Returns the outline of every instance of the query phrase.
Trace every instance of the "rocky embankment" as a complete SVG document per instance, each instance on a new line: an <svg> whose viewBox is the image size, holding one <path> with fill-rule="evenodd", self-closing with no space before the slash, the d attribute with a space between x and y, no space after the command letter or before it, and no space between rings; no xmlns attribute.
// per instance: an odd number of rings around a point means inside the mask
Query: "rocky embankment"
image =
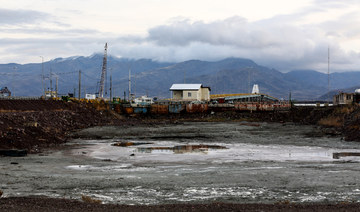
<svg viewBox="0 0 360 212"><path fill-rule="evenodd" d="M14 197L12 198L4 198L0 199L0 210L7 211L35 211L52 212L75 211L73 212L82 211L91 211L95 212L110 211L133 212L147 211L160 212L166 211L183 212L211 212L224 211L228 212L241 211L253 212L266 211L270 212L274 211L279 212L283 211L290 212L306 212L310 211L325 212L337 212L341 211L352 212L358 211L360 206L359 203L344 202L338 203L316 203L294 204L286 201L273 204L247 204L225 203L217 202L209 204L177 204L155 205L131 205L109 204L101 204L94 202L82 202L74 200L64 199L59 199L39 197Z"/></svg>
<svg viewBox="0 0 360 212"><path fill-rule="evenodd" d="M123 125L146 124L150 125L155 124L160 124L175 123L186 121L207 121L211 122L224 121L256 121L279 122L291 122L303 124L315 124L322 127L324 134L337 136L342 135L347 141L360 141L360 107L356 105L350 105L338 107L312 108L301 107L297 108L293 108L289 111L263 112L236 112L232 111L212 113L192 114L139 115L135 116L117 115L110 111L106 110L106 106L77 102L69 102L45 100L0 100L0 149L25 149L29 152L39 152L43 148L56 146L65 142L70 138L70 133L75 130L94 126L109 125Z"/></svg>
<svg viewBox="0 0 360 212"><path fill-rule="evenodd" d="M319 120L318 124L329 129L332 129L337 131L343 136L346 141L355 141L360 142L360 107L357 103L353 105L347 105L336 107L335 107L333 112L327 116L322 118L323 119Z"/></svg>
<svg viewBox="0 0 360 212"><path fill-rule="evenodd" d="M30 152L37 152L46 147L51 147L66 142L69 137L69 132L78 129L94 126L110 124L117 120L110 114L105 111L98 111L91 105L84 103L77 103L46 100L0 100L0 149L25 149Z"/></svg>
<svg viewBox="0 0 360 212"><path fill-rule="evenodd" d="M222 121L243 121L266 122L291 122L299 124L312 125L318 125L323 133L321 135L317 134L312 136L343 136L345 141L360 141L360 106L356 104L354 105L345 105L333 107L294 107L287 111L261 112L243 112L229 111L213 113L199 114L170 114L159 116L161 115L148 115L141 118L144 120L148 119L151 124L151 120L159 120L167 118L172 123L187 121L215 121L213 122Z"/></svg>

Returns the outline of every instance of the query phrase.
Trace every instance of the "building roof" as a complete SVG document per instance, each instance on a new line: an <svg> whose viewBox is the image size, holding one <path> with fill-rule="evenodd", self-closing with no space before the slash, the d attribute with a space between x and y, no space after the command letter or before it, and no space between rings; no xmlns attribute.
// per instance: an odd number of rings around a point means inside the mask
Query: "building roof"
<svg viewBox="0 0 360 212"><path fill-rule="evenodd" d="M170 89L171 90L199 90L202 86L202 84L173 84Z"/></svg>
<svg viewBox="0 0 360 212"><path fill-rule="evenodd" d="M280 101L277 98L270 96L266 94L256 94L243 93L239 94L215 94L210 96L211 99L221 98L225 98L227 100L233 100L247 98L255 97L259 97L263 96L265 98L269 99L273 101Z"/></svg>
<svg viewBox="0 0 360 212"><path fill-rule="evenodd" d="M233 96L229 96L225 97L225 100L234 100L247 98L256 97L262 97L268 99L272 101L280 101L277 98L269 96L270 95L262 94L249 94L249 95Z"/></svg>

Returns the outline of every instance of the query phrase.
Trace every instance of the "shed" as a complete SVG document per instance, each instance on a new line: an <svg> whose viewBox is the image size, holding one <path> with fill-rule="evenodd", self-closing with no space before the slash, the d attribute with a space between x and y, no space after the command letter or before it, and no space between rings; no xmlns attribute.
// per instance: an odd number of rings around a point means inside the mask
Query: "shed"
<svg viewBox="0 0 360 212"><path fill-rule="evenodd" d="M340 105L356 103L360 103L360 94L358 88L357 90L356 88L355 93L350 93L340 92L336 95L333 96L333 104L336 105Z"/></svg>
<svg viewBox="0 0 360 212"><path fill-rule="evenodd" d="M209 101L210 99L210 91L211 91L210 87L206 87L201 84L173 84L170 89L172 93L172 100L194 101L196 100L199 101Z"/></svg>

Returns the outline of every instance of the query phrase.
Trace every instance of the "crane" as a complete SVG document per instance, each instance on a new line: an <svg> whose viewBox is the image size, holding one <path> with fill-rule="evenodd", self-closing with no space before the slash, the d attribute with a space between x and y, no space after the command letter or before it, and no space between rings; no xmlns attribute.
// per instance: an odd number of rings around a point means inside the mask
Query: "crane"
<svg viewBox="0 0 360 212"><path fill-rule="evenodd" d="M105 80L107 65L107 44L106 42L104 49L104 53L102 69L101 76L100 84L99 89L99 98L103 98L104 96L104 88Z"/></svg>

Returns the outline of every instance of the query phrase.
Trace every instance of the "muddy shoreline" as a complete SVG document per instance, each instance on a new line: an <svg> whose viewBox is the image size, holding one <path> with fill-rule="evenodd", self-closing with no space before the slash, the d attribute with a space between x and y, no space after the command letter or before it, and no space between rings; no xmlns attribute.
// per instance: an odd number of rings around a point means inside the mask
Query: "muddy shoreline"
<svg viewBox="0 0 360 212"><path fill-rule="evenodd" d="M343 202L334 204L332 203L321 203L299 204L294 204L286 201L273 204L234 204L226 203L196 204L177 204L155 205L143 206L139 205L135 206L128 205L100 204L83 202L75 200L40 197L13 197L9 198L4 198L0 199L0 210L12 212L13 211L47 211L51 212L64 211L122 211L130 212L147 211L180 211L184 212L189 211L243 211L288 211L292 212L305 211L322 211L326 212L353 211L358 211L360 204L356 203Z"/></svg>
<svg viewBox="0 0 360 212"><path fill-rule="evenodd" d="M282 123L289 122L306 125L308 124L321 126L322 132L316 136L328 135L329 136L343 136L346 141L360 141L360 109L357 105L352 106L321 108L292 108L288 111L258 112L254 113L229 111L212 113L188 114L177 114L155 115L151 114L143 115L133 115L117 114L113 111L105 110L100 107L95 108L94 105L86 103L38 100L40 102L28 101L6 103L0 100L0 110L8 112L0 112L0 149L24 149L31 153L39 152L43 149L56 147L66 142L72 138L76 138L73 133L80 129L96 126L107 126L111 125L128 127L141 125L150 126L161 124L178 124L184 122L239 122L243 121L256 122L275 122ZM13 106L15 110L8 110Z"/></svg>
<svg viewBox="0 0 360 212"><path fill-rule="evenodd" d="M256 121L261 122L270 122L317 125L322 120L330 120L313 131L309 132L308 137L335 136L341 136L354 140L359 139L357 127L359 123L358 118L360 113L358 108L336 108L330 109L296 108L289 112L251 113L220 112L213 114L186 114L133 116L117 115L110 112L97 110L90 105L85 105L77 103L69 103L50 110L39 109L38 111L20 111L0 113L0 149L12 148L27 149L31 153L38 153L50 149L67 148L62 145L72 138L105 139L107 134L88 133L84 130L79 130L99 126L120 126L125 129L141 126L145 129L149 127L159 126L163 127L181 125L186 122L234 122L242 126L257 127ZM166 211L170 210L175 211L291 211L358 211L359 203L345 201L341 202L294 203L285 200L274 204L249 204L219 203L191 204L141 205L132 206L128 205L96 204L68 199L58 199L36 196L38 197L6 197L0 199L0 210L11 211L33 210L50 211L81 211L85 210L100 211ZM186 135L178 139L193 139L192 135ZM169 139L169 136L162 137L156 136L152 139ZM197 139L208 139L209 137L202 137L197 133Z"/></svg>

